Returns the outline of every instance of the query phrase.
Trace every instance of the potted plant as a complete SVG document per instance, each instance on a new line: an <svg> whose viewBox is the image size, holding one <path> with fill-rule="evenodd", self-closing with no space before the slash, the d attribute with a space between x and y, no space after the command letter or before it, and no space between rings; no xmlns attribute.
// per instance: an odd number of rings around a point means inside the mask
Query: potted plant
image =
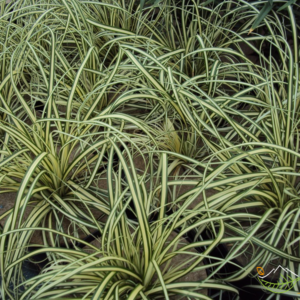
<svg viewBox="0 0 300 300"><path fill-rule="evenodd" d="M209 256L210 252L220 241L222 233L212 240L206 241L189 243L185 238L186 233L193 229L196 225L188 225L189 217L183 217L182 211L167 215L165 209L167 203L168 185L167 166L167 154L162 154L159 163L159 184L146 194L143 177L137 175L132 160L127 165L119 149L115 143L114 148L120 159L120 167L117 173L111 168L107 175L109 196L111 209L105 223L95 221L95 226L99 227L101 234L96 244L89 243L72 235L60 233L51 228L38 228L47 235L53 232L66 238L73 242L80 241L81 247L75 244L73 248L63 247L43 247L12 262L5 269L4 276L27 259L41 252L47 253L49 261L40 274L22 283L24 290L15 295L16 299L29 299L52 297L57 299L82 298L90 299L95 298L108 299L112 298L149 299L168 299L176 296L180 297L184 296L195 297L201 299L210 299L202 292L206 289L211 289L238 292L233 288L211 280L206 281L205 270L208 266L202 264L205 257ZM148 210L146 203L154 197L158 197L161 205L158 209L158 218L153 222L149 223L149 216L152 212ZM130 201L134 202L137 215L137 221L130 221L124 212ZM122 167L126 177L126 182L121 182L118 173ZM194 272L199 276L199 272L203 274L201 282L190 274ZM208 246L205 251L198 253L194 247ZM204 225L214 221L212 218L200 222ZM128 157L130 157L127 146L123 145ZM222 219L219 224L224 228ZM13 232L6 232L5 235L9 235ZM34 229L24 228L25 231Z"/></svg>

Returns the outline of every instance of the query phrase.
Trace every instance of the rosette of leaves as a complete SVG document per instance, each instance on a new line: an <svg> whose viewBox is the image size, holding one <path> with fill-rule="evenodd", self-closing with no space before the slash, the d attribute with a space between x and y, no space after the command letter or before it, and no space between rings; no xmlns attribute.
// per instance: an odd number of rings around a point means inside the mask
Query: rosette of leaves
<svg viewBox="0 0 300 300"><path fill-rule="evenodd" d="M5 264L3 271L5 277L25 260L39 253L44 252L49 256L49 262L40 274L20 284L24 288L22 292L15 289L14 299L39 299L49 297L59 299L83 298L88 299L170 299L175 296L179 297L184 296L201 299L210 299L204 292L206 288L237 293L236 289L213 280L206 281L206 275L201 279L192 280L185 278L185 276L210 267L203 264L204 258L208 256L211 250L222 240L224 232L224 221L227 217L217 219L211 218L189 225L190 216L183 216L184 208L167 216L165 210L170 186L181 184L180 181L168 180L168 169L167 154L161 153L157 170L151 171L149 176L144 172L138 175L127 145L123 143L124 150L122 153L116 143L112 143L113 147L110 152L107 176L110 211L105 224L99 225L101 236L96 243L90 244L74 236L61 233L57 233L72 241L73 247L69 248L61 247L50 247L46 245L40 249ZM220 225L220 231L213 240L186 242L186 234L200 225L204 226L214 221ZM138 219L132 220L127 218L126 210L132 202ZM120 162L118 170L114 171L112 159L113 151L117 152ZM56 232L52 227L37 228L45 233ZM151 203L156 201L161 204L155 212ZM182 261L175 259L183 254L186 258ZM202 247L199 252L195 251L195 247ZM150 159L146 169L153 164ZM12 233L8 231L1 238ZM150 221L153 214L158 216ZM21 234L21 230L16 230L17 235ZM189 194L186 199L193 196ZM123 157L126 153L127 160Z"/></svg>
<svg viewBox="0 0 300 300"><path fill-rule="evenodd" d="M45 1L13 1L2 5L0 24L1 28L0 45L1 49L0 60L1 80L2 84L1 91L6 102L11 103L16 102L16 88L18 90L31 109L41 113L47 104L49 94L50 82L48 78L52 78L52 83L56 88L52 90L52 97L56 103L60 114L65 112L66 104L78 70L82 62L85 62L81 75L77 80L73 104L73 112L76 108L81 111L83 105L91 105L99 95L99 85L103 84L99 77L107 81L103 62L105 58L99 56L97 50L97 42L90 24L86 20L89 9L88 5L79 1L53 1L49 3ZM107 93L103 93L97 109L101 110L108 102Z"/></svg>
<svg viewBox="0 0 300 300"><path fill-rule="evenodd" d="M33 110L15 81L15 74L14 70L2 81L0 90L1 112L7 116L7 120L1 120L0 127L6 134L2 142L0 162L0 194L13 192L17 193L14 207L1 215L1 220L6 220L2 232L5 233L27 227L34 228L43 224L46 228L54 222L59 233L68 230L60 226L60 219L64 220L67 227L72 227L84 234L89 234L91 230L98 229L97 220L99 214L108 215L110 208L107 199L107 193L97 187L97 181L106 168L107 162L107 152L110 148L111 139L116 135L121 135L125 140L127 136L121 132L130 124L143 129L138 121L125 115L109 113L110 108L95 117L93 113L93 106L89 107L83 121L76 105L75 96L78 89L81 74L93 50L92 47L75 74L72 86L68 92L67 104L64 111L59 111L59 101L55 101L53 95L59 86L55 84L55 63L56 53L54 45L50 53L50 73L44 73L45 79L44 83L48 90L44 107L40 116ZM11 235L1 238L0 246L2 250L1 262L2 288L12 297L9 291L12 280L15 287L18 283L18 279L21 275L19 268L4 275L5 266L23 255L25 249L16 247L21 243L25 248L30 241L34 231L30 230L19 235ZM7 101L1 92L7 84L12 85L15 100L14 105ZM44 235L43 240L44 244L55 246L60 240L52 233L49 243ZM98 208L98 216L90 214L90 210ZM18 114L21 109L23 114Z"/></svg>
<svg viewBox="0 0 300 300"><path fill-rule="evenodd" d="M190 115L195 130L201 135L206 146L210 148L211 155L206 157L207 165L215 169L210 171L204 168L203 181L199 187L199 192L213 188L217 193L208 197L204 197L204 202L196 204L195 209L207 208L214 210L217 215L223 215L240 214L225 223L226 232L231 250L226 259L230 260L242 256L244 267L237 272L223 276L228 281L234 281L250 274L258 266L266 267L275 260L280 264L286 266L296 274L299 269L299 236L298 223L300 210L299 185L299 102L300 98L299 81L299 46L293 11L289 8L291 27L294 28L292 46L279 32L285 30L279 23L275 24L281 29L274 37L268 36L270 47L274 47L280 54L280 60L276 61L271 55L267 57L261 53L261 66L256 69L260 83L256 86L249 82L256 96L247 95L247 89L240 91L221 104L214 100L198 103L208 108L205 113L209 115L213 111L226 120L228 126L223 132L216 127L212 119L208 117L206 125L197 114ZM234 101L246 103L244 110L238 110L233 107ZM299 291L296 284L289 294L295 297ZM211 231L213 235L217 233L218 229L211 226ZM177 198L178 207L182 207L181 198ZM204 128L209 132L209 136L205 136ZM277 33L276 27L269 27ZM211 213L200 217L213 216ZM204 228L198 228L200 233ZM213 105L208 109L209 103ZM214 271L217 276L218 269Z"/></svg>

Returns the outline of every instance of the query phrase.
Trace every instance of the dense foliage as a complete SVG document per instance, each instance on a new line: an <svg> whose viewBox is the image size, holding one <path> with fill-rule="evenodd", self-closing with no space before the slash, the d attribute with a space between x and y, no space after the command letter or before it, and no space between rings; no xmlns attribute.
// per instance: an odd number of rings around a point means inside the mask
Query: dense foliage
<svg viewBox="0 0 300 300"><path fill-rule="evenodd" d="M262 2L249 3L241 0L215 1L184 1L166 0L148 3L144 1L18 0L9 2L0 0L0 202L13 192L14 202L0 217L0 267L2 299L204 299L221 298L226 291L236 298L240 290L233 283L243 278L256 276L256 266L266 268L282 264L300 276L300 208L299 153L300 131L299 27L295 16L300 11L297 3L275 3L279 10L262 8ZM28 278L24 274L24 265L29 262L41 268L37 274ZM214 249L221 244L228 249L223 258L214 257ZM296 283L287 294L296 299L300 288ZM203 271L205 276L196 282L188 275ZM232 264L238 269L234 272L219 272L223 267ZM205 232L210 234L208 239L203 238ZM207 296L207 289L215 291ZM249 36L250 27L256 28ZM43 253L42 263L37 259Z"/></svg>

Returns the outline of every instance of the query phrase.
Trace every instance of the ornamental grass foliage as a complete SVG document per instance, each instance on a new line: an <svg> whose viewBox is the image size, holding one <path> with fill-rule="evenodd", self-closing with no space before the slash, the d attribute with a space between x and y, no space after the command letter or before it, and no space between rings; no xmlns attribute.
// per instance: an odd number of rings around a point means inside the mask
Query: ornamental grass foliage
<svg viewBox="0 0 300 300"><path fill-rule="evenodd" d="M299 65L299 5L293 1L280 1L270 8L271 2L178 0L146 1L88 1L72 0L8 1L0 0L0 201L13 193L14 201L0 216L0 271L2 299L219 299L227 293L237 298L241 287L233 284L244 278L256 276L255 268L281 264L300 276L299 119L300 108ZM39 270L29 278L24 275L24 265L29 262ZM287 294L296 300L300 288L296 283ZM227 249L221 257L216 257L214 250L221 245ZM227 265L235 266L235 272L222 272ZM200 272L206 276L194 277Z"/></svg>

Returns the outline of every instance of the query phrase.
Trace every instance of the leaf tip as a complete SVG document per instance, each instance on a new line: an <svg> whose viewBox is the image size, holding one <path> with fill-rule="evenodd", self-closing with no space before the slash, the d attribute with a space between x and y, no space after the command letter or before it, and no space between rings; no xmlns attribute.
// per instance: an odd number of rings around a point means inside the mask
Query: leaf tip
<svg viewBox="0 0 300 300"><path fill-rule="evenodd" d="M255 30L253 28L249 28L251 29L249 30L248 35L249 35Z"/></svg>

